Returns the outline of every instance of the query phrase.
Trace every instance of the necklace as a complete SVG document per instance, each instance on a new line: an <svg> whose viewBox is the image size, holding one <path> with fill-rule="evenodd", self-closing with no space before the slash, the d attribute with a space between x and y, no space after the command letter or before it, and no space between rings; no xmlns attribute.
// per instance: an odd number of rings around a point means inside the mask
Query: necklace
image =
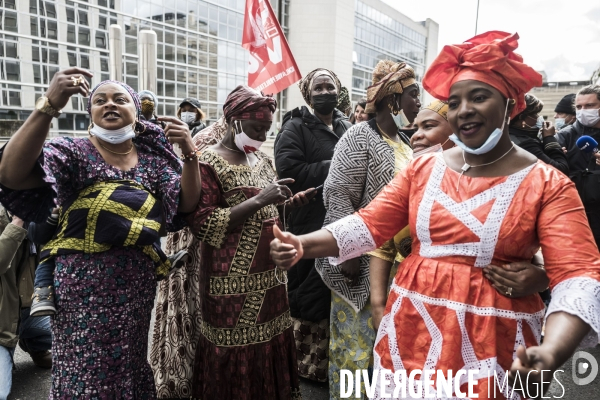
<svg viewBox="0 0 600 400"><path fill-rule="evenodd" d="M134 145L132 141L130 149L126 152L116 152L107 148L99 141L98 140L98 144L105 150L113 154L118 155L127 155L131 153L134 147Z"/></svg>
<svg viewBox="0 0 600 400"><path fill-rule="evenodd" d="M379 125L375 120L376 125L382 134L387 138L392 141L396 143L399 143L398 138L398 136L396 136L396 139L392 139Z"/></svg>
<svg viewBox="0 0 600 400"><path fill-rule="evenodd" d="M490 165L500 160L510 153L514 148L514 143L513 143L508 151L494 161L478 165L471 165L466 162L465 153L463 149L462 153L464 164L461 168L461 172L457 183L457 193L459 190L460 181L464 173L468 171L471 168L486 166Z"/></svg>
<svg viewBox="0 0 600 400"><path fill-rule="evenodd" d="M233 152L244 153L238 149L233 149L227 146L222 142L221 141L221 145L227 149Z"/></svg>

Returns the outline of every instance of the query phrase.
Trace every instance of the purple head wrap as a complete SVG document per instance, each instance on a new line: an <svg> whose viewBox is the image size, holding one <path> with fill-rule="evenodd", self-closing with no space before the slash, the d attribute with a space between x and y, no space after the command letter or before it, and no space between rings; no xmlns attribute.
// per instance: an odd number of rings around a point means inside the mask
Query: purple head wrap
<svg viewBox="0 0 600 400"><path fill-rule="evenodd" d="M141 113L141 103L138 94L128 85L122 82L111 80L106 80L101 82L97 85L94 88L91 92L88 98L87 109L88 114L92 115L91 114L92 99L94 94L98 88L104 85L109 84L115 84L120 86L124 88L131 96L133 100L134 104L136 108L136 117L138 120Z"/></svg>

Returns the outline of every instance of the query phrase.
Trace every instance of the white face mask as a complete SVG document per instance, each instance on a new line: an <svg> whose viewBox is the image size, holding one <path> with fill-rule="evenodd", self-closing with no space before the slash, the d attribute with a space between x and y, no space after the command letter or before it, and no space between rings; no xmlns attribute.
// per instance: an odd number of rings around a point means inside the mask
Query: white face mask
<svg viewBox="0 0 600 400"><path fill-rule="evenodd" d="M238 119L233 123L236 127L237 132L234 137L235 143L239 150L244 152L245 154L252 153L258 150L262 146L263 142L253 139L243 132L241 123Z"/></svg>
<svg viewBox="0 0 600 400"><path fill-rule="evenodd" d="M196 121L196 113L194 112L181 112L181 118L180 116L181 121L186 122L184 123L190 124Z"/></svg>
<svg viewBox="0 0 600 400"><path fill-rule="evenodd" d="M119 144L131 139L133 139L136 135L132 125L126 125L126 126L116 130L109 130L102 128L95 124L94 124L90 131L90 135L95 136L105 142L112 144Z"/></svg>
<svg viewBox="0 0 600 400"><path fill-rule="evenodd" d="M594 127L600 120L600 109L582 109L576 111L576 117L579 122L583 125L587 127Z"/></svg>
<svg viewBox="0 0 600 400"><path fill-rule="evenodd" d="M563 118L556 118L555 121L555 125L556 131L558 131L562 129L566 124L565 119Z"/></svg>
<svg viewBox="0 0 600 400"><path fill-rule="evenodd" d="M479 155L487 153L493 149L497 144L502 137L503 131L506 121L506 116L508 105L509 100L507 100L503 122L501 128L497 128L493 131L485 142L479 147L474 149L467 146L460 140L456 134L452 134L449 138L451 140L459 147L469 154ZM510 117L507 121L510 122Z"/></svg>

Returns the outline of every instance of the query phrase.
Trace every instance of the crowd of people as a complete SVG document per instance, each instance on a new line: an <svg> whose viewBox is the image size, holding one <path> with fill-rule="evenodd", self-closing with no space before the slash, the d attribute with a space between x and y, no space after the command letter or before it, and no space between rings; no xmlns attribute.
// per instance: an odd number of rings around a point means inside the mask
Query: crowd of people
<svg viewBox="0 0 600 400"><path fill-rule="evenodd" d="M540 116L545 104L529 92L542 84L541 76L516 53L518 35L488 31L461 44L444 47L423 77L423 88L437 99L424 106L413 68L402 61L382 60L375 66L367 96L352 107L348 94L335 72L321 67L306 74L297 85L307 105L287 111L275 140L274 159L259 150L272 128L276 99L241 84L226 97L221 118L207 127L199 99L185 97L174 116L157 116L158 97L148 90L137 93L123 82L105 81L91 89L88 70L73 68L58 72L34 111L0 153L0 400L10 393L14 351L18 344L39 367L52 368L51 399L175 399L301 399L300 378L329 383L330 399L341 398L341 371L480 370L475 392L486 399L490 374L508 375L512 386L517 373L558 369L580 345L598 345L600 330L600 154L580 148L583 135L600 141L600 85L591 85L562 99L555 107L554 124ZM91 124L86 138L46 138L52 120L74 95L87 96ZM355 397L368 398L363 381ZM376 384L376 399L387 389ZM149 327L153 306L157 321ZM539 374L526 385L540 384ZM508 387L498 389L508 398Z"/></svg>

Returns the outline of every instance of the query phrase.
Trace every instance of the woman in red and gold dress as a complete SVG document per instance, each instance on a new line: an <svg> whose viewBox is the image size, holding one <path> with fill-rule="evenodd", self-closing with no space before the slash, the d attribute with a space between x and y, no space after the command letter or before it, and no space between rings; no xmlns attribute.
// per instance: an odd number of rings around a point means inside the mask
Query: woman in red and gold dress
<svg viewBox="0 0 600 400"><path fill-rule="evenodd" d="M272 162L267 155L258 150L271 127L276 101L272 98L243 85L233 90L226 99L223 108L228 130L220 142L205 149L199 159L200 170L203 178L200 201L195 211L186 217L191 231L203 243L199 269L201 315L200 330L193 367L192 396L199 399L263 399L284 400L301 398L299 386L295 345L287 295L285 271L278 269L269 255L269 244L273 238L273 228L281 225L279 209L284 212L294 207L307 204L312 196L299 191L294 197L286 184L294 183L292 179L278 180ZM285 207L277 207L285 202Z"/></svg>
<svg viewBox="0 0 600 400"><path fill-rule="evenodd" d="M540 374L541 370L557 370L581 344L597 345L600 328L600 257L574 185L562 174L511 143L508 131L509 118L525 108L524 93L541 84L541 76L523 62L516 53L518 35L501 32L487 32L460 45L446 46L425 75L423 83L426 90L437 98L449 101L448 121L456 134L450 137L458 146L441 153L427 154L413 161L364 209L311 234L300 236L277 232L270 249L277 266L286 268L300 258L335 256L332 262L338 263L372 250L389 239L408 223L413 240L412 251L399 268L393 282L375 344L375 369L396 371L435 370L443 373L476 370L474 390L479 399L496 398L520 399L528 394L495 384L494 375L501 385L508 372L511 385L518 371L524 383L527 372L538 370L527 379L529 393L536 394L535 385L543 378L548 385L552 372ZM529 260L541 245L552 292L552 301L547 312L544 342L540 345L541 328L545 312L543 303L537 294L516 298L511 298L512 288L508 285L504 296L497 292L484 275L484 266ZM424 374L416 377L440 398L449 398L467 390L467 373L450 394L440 387L426 383ZM375 281L388 278L382 273L370 278ZM382 387L377 386L375 398L382 397ZM392 393L394 379L385 392Z"/></svg>

